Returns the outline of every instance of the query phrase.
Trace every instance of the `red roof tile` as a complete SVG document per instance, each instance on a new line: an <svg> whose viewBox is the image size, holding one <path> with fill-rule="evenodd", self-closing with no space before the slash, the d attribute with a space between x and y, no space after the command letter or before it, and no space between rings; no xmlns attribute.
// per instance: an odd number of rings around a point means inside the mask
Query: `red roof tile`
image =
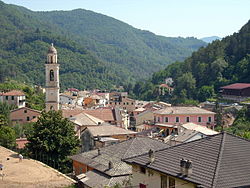
<svg viewBox="0 0 250 188"><path fill-rule="evenodd" d="M234 84L229 85L222 87L220 88L222 89L242 89L249 88L250 87L250 83L236 83Z"/></svg>
<svg viewBox="0 0 250 188"><path fill-rule="evenodd" d="M13 90L2 94L4 96L25 96L25 94L21 91L17 90Z"/></svg>

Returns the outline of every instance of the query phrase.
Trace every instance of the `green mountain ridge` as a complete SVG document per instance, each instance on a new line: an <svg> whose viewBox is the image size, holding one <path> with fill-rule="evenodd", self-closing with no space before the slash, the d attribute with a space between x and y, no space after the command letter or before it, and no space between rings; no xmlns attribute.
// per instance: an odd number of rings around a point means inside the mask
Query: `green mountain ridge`
<svg viewBox="0 0 250 188"><path fill-rule="evenodd" d="M177 62L170 65L166 68L158 72L154 73L152 77L146 82L137 83L134 89L134 94L139 98L149 100L160 98L165 98L165 100L181 99L193 99L203 101L212 96L215 90L217 93L220 87L229 84L239 82L250 83L250 19L240 30L239 32L224 38L221 41L217 40L206 46L201 48L197 51L192 53L191 57L187 58L184 62ZM158 84L163 83L167 77L171 77L174 81L175 92L174 92L173 96L159 96L157 93Z"/></svg>
<svg viewBox="0 0 250 188"><path fill-rule="evenodd" d="M46 58L46 49L49 43L53 42L58 50L59 63L62 64L60 71L62 87L92 88L98 87L102 89L112 88L115 85L123 85L127 83L132 83L137 80L144 79L156 71L177 60L183 60L200 47L205 45L205 43L195 38L171 38L154 35L153 33L136 29L131 26L113 18L82 9L78 9L70 11L33 12L25 8L14 5L8 5L0 1L0 7L1 11L0 16L1 23L0 42L1 61L0 82L7 78L13 78L41 85L44 85L44 67L43 63Z"/></svg>

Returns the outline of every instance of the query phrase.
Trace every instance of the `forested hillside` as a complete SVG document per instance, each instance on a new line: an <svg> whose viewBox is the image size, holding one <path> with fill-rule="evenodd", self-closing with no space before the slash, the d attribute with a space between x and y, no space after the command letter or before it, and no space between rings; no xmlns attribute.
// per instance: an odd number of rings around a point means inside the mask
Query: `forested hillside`
<svg viewBox="0 0 250 188"><path fill-rule="evenodd" d="M48 45L53 42L58 51L60 67L60 76L62 87L93 88L97 87L102 89L114 87L116 85L125 85L136 81L149 75L170 63L177 60L181 60L190 55L192 51L196 50L205 43L194 38L168 38L154 35L153 33L136 29L124 23L109 17L89 11L80 9L72 11L34 12L25 8L12 5L7 5L0 1L0 83L8 78L44 85L44 64Z"/></svg>
<svg viewBox="0 0 250 188"><path fill-rule="evenodd" d="M159 98L157 86L161 83L163 83L165 79L169 77L173 78L175 90L172 96L164 96L166 100L174 100L177 102L182 102L189 99L193 99L202 101L214 96L214 91L217 92L220 87L227 84L238 82L250 82L250 21L241 28L239 32L222 39L221 41L217 40L205 47L204 47L193 53L191 57L186 59L184 62L177 62L170 65L163 70L153 74L152 78L145 82L137 83L133 91L136 96L143 99L154 99Z"/></svg>

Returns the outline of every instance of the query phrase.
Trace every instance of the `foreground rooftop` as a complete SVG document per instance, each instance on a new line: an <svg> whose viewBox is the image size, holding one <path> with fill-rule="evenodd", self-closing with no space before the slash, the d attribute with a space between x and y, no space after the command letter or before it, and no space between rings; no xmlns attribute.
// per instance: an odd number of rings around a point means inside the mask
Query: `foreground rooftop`
<svg viewBox="0 0 250 188"><path fill-rule="evenodd" d="M3 179L1 176L0 183L0 187L9 188L32 188L36 187L43 188L66 187L74 184L74 180L71 179L65 175L50 167L38 161L31 159L23 159L22 162L19 162L18 154L1 146L0 147L0 162L3 166L3 170L0 171L0 175L3 174Z"/></svg>

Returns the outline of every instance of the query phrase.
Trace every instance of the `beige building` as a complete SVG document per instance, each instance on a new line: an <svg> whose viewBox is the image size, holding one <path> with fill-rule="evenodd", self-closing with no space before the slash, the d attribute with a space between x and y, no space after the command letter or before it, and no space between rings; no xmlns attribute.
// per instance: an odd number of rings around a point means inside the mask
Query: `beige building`
<svg viewBox="0 0 250 188"><path fill-rule="evenodd" d="M125 110L127 110L128 113L132 113L136 108L135 106L136 106L135 100L133 99L128 98L127 93L125 92L113 92L115 93L110 93L110 99L108 105L108 106L113 107L117 107L121 108Z"/></svg>
<svg viewBox="0 0 250 188"><path fill-rule="evenodd" d="M4 102L7 103L11 105L16 105L18 109L19 108L25 107L25 102L26 98L24 93L21 91L17 90L13 90L5 93L0 93L0 102Z"/></svg>
<svg viewBox="0 0 250 188"><path fill-rule="evenodd" d="M149 109L150 110L147 110L135 116L136 124L136 126L146 123L155 121L154 120L154 116L153 111Z"/></svg>
<svg viewBox="0 0 250 188"><path fill-rule="evenodd" d="M57 51L52 44L48 50L47 59L45 66L46 87L46 111L53 110L59 110L59 69L59 65L57 62Z"/></svg>

